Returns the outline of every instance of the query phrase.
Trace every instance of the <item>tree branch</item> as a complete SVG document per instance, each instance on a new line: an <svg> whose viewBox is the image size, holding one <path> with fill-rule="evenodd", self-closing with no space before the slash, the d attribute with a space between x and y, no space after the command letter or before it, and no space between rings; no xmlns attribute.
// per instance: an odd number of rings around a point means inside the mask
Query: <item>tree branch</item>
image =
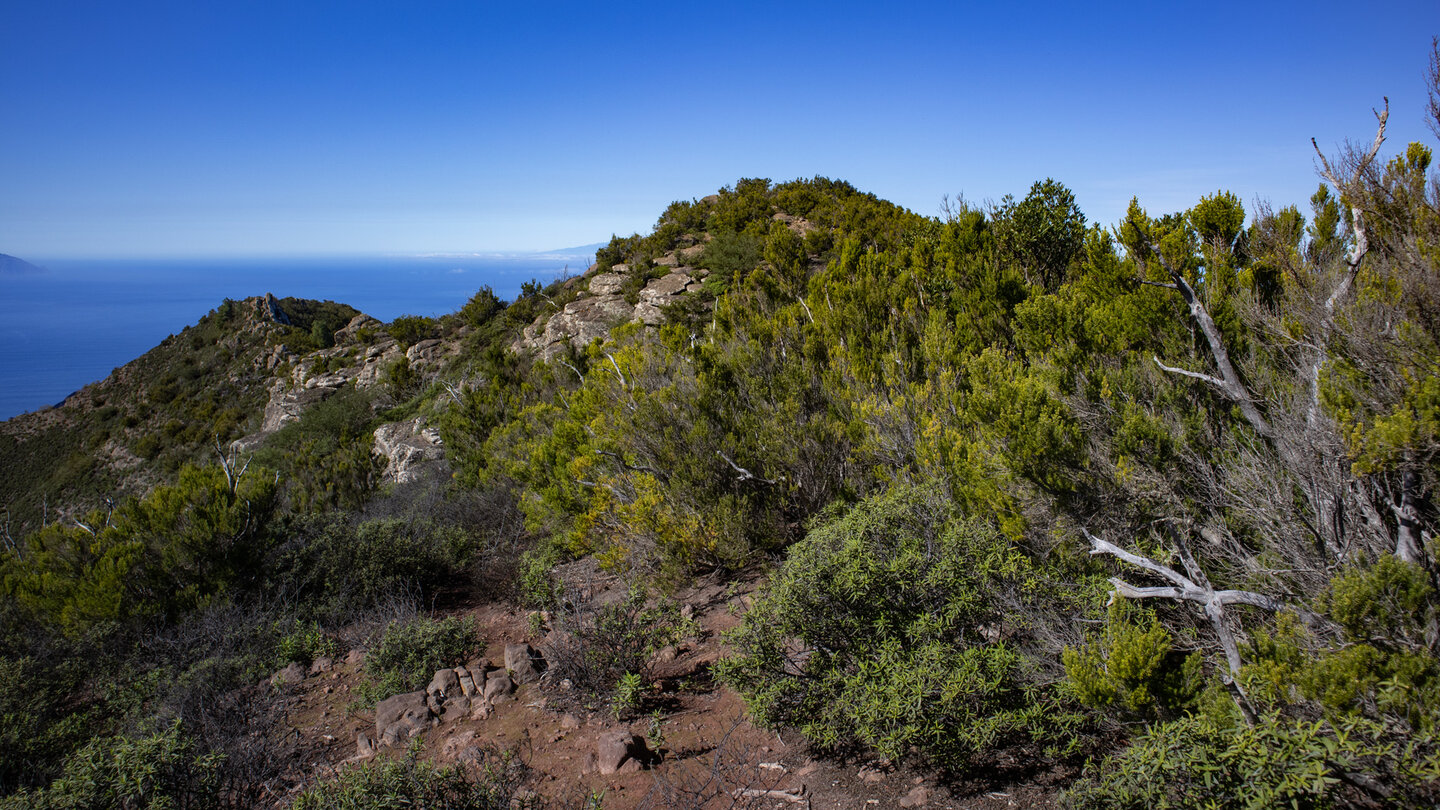
<svg viewBox="0 0 1440 810"><path fill-rule="evenodd" d="M1236 404L1244 417L1259 434L1268 439L1273 439L1274 431L1255 404L1230 360L1223 336L1214 320L1195 291L1184 277L1146 237L1145 243L1151 253L1171 277L1174 288L1180 293L1206 340L1212 359L1220 373L1220 377L1198 377L1217 387L1224 397ZM1195 373L1162 366L1164 370L1195 377Z"/></svg>

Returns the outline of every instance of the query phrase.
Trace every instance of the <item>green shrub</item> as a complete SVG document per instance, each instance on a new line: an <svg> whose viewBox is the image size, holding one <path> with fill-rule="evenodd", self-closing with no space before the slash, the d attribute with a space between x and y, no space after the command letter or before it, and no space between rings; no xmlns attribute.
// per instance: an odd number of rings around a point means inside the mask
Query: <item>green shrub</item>
<svg viewBox="0 0 1440 810"><path fill-rule="evenodd" d="M394 808L415 808L419 810L526 810L540 806L534 794L521 794L519 790L526 776L526 768L516 755L485 749L474 776L467 769L459 767L437 767L426 761L418 761L413 753L402 761L380 759L346 768L334 778L307 789L290 806L290 810L390 810Z"/></svg>
<svg viewBox="0 0 1440 810"><path fill-rule="evenodd" d="M844 513L834 512L790 551L786 561L730 640L737 653L719 663L718 675L742 695L755 721L768 726L791 725L822 748L867 747L893 759L915 750L945 768L962 769L972 756L1004 745L1039 740L1061 746L1073 743L1072 732L1080 719L1038 682L1035 662L1025 656L1019 643L1027 615L1043 608L1033 597L1044 589L1029 561L990 525L957 516L941 495L926 489L902 488L863 502Z"/></svg>
<svg viewBox="0 0 1440 810"><path fill-rule="evenodd" d="M419 617L409 622L393 622L387 626L377 646L368 653L365 666L367 675L373 686L362 695L362 702L372 702L395 694L418 690L425 686L437 670L458 665L483 651L484 646L477 637L478 627L474 618L449 617L439 620Z"/></svg>
<svg viewBox="0 0 1440 810"><path fill-rule="evenodd" d="M292 662L297 662L307 666L320 657L336 657L342 650L338 640L325 634L318 623L313 621L308 623L295 619L290 629L282 635L276 647L276 663L282 667Z"/></svg>
<svg viewBox="0 0 1440 810"><path fill-rule="evenodd" d="M1251 726L1198 715L1152 726L1123 751L1090 768L1067 794L1070 807L1145 810L1225 807L1248 808L1319 808L1357 806L1430 806L1440 795L1440 759L1433 736L1419 734L1401 742L1380 724L1358 720L1341 723L1296 720L1272 714Z"/></svg>
<svg viewBox="0 0 1440 810"><path fill-rule="evenodd" d="M416 343L436 336L437 324L435 320L427 317L411 315L401 315L385 327L387 332L401 345L402 349L407 349Z"/></svg>
<svg viewBox="0 0 1440 810"><path fill-rule="evenodd" d="M343 620L401 595L423 600L441 584L473 560L479 541L460 527L390 518L353 523L346 516L322 515L291 520L283 532L288 538L277 554L267 585L279 596L301 595L304 610L328 619Z"/></svg>
<svg viewBox="0 0 1440 810"><path fill-rule="evenodd" d="M22 791L0 802L0 810L91 810L95 808L122 808L126 810L170 810L175 807L196 810L221 806L221 758L212 754L198 754L177 721L165 729L135 738L121 736L100 738L81 749L66 765L62 775L46 788L34 791Z"/></svg>
<svg viewBox="0 0 1440 810"><path fill-rule="evenodd" d="M1101 708L1113 708L1125 713L1147 717L1171 716L1192 704L1202 689L1202 659L1197 651L1187 655L1174 650L1170 632L1150 613L1144 627L1131 621L1127 613L1132 610L1118 600L1110 609L1104 632L1081 649L1066 648L1062 655L1067 677L1067 686L1082 703Z"/></svg>

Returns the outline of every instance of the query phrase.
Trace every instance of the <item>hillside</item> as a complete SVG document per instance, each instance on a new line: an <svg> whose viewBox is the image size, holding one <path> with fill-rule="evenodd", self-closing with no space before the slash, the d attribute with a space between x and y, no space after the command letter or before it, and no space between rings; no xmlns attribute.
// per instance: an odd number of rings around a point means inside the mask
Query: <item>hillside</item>
<svg viewBox="0 0 1440 810"><path fill-rule="evenodd" d="M17 274L22 273L34 273L43 272L43 268L37 266L17 257L5 254L0 254L0 275L11 273Z"/></svg>
<svg viewBox="0 0 1440 810"><path fill-rule="evenodd" d="M669 205L650 234L612 238L583 276L525 288L509 303L483 288L455 315L380 322L341 305L265 297L230 303L61 405L0 427L0 493L10 510L0 606L0 807L84 805L136 781L184 806L334 807L344 792L447 806L858 806L866 802L962 807L1427 806L1440 799L1440 599L1434 579L1440 355L1434 251L1440 219L1428 148L1416 144L1394 159L1363 152L1328 161L1310 212L1247 208L1223 190L1182 211L1152 216L1137 202L1112 230L1089 224L1064 185L1044 179L1019 198L924 218L839 181L743 179L713 195Z"/></svg>

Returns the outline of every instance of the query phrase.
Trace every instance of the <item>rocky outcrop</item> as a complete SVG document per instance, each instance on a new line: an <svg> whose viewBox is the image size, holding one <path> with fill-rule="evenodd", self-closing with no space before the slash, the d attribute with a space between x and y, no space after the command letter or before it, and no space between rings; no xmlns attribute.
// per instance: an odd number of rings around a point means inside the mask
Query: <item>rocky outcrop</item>
<svg viewBox="0 0 1440 810"><path fill-rule="evenodd" d="M444 446L437 429L425 426L423 416L407 421L382 425L374 431L374 452L386 460L383 478L386 482L402 484L420 480L427 466L444 459Z"/></svg>
<svg viewBox="0 0 1440 810"><path fill-rule="evenodd" d="M684 264L686 258L698 255L699 248L688 248L662 256L654 262L660 266L674 268L664 276L652 280L640 291L638 302L632 306L621 293L630 278L630 267L619 263L607 271L591 274L584 293L545 320L539 320L524 329L521 337L510 347L516 351L537 351L544 360L551 360L564 351L567 345L580 348L598 338L603 340L615 326L632 321L654 327L664 323L663 307L673 303L681 296L700 289L698 278L705 272Z"/></svg>
<svg viewBox="0 0 1440 810"><path fill-rule="evenodd" d="M661 278L652 280L640 293L638 302L634 310L634 320L644 323L648 326L661 326L665 320L663 308L678 301L683 294L700 291L702 285L691 274L694 269L687 267L677 267L674 271Z"/></svg>
<svg viewBox="0 0 1440 810"><path fill-rule="evenodd" d="M264 297L263 301L263 305L266 318L275 323L282 325L291 325L291 320L280 306L278 301L273 294L267 292Z"/></svg>

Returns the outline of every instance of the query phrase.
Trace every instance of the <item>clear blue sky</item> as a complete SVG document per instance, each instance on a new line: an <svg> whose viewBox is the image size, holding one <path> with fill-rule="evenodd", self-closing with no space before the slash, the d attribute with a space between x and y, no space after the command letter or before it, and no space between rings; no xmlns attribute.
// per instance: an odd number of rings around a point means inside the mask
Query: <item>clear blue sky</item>
<svg viewBox="0 0 1440 810"><path fill-rule="evenodd" d="M1182 209L1220 188L1278 203L1303 203L1315 186L1310 137L1326 147L1373 134L1372 107L1392 99L1392 152L1411 139L1434 143L1422 120L1430 37L1440 33L1440 2L1198 3L632 3L223 0L100 2L0 1L0 252L29 257L232 255L551 249L649 229L668 201L703 196L742 177L835 177L925 214L936 214L943 193L978 201L1024 192L1049 175L1071 187L1090 220L1113 225L1132 195L1153 213Z"/></svg>

